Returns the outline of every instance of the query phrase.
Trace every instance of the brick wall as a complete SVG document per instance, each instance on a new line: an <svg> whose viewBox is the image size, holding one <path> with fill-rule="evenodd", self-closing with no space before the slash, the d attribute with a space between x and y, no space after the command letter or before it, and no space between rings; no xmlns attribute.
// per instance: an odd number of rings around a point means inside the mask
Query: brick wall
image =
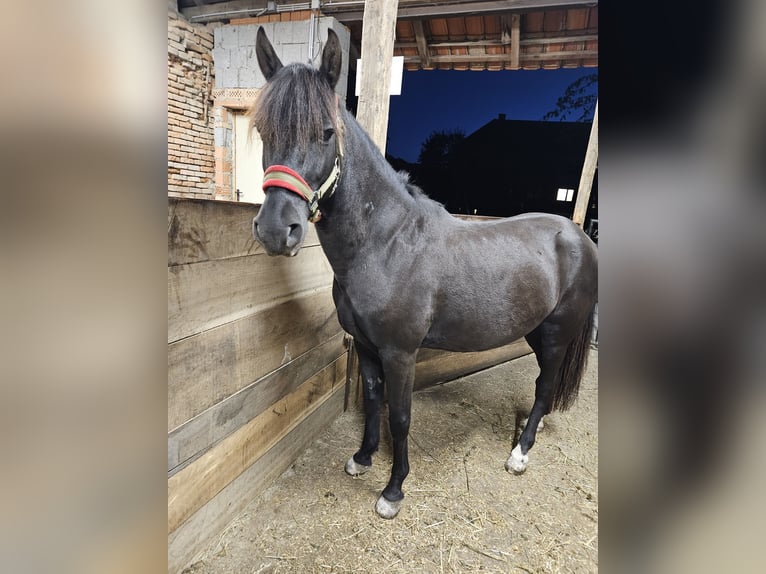
<svg viewBox="0 0 766 574"><path fill-rule="evenodd" d="M168 13L168 195L178 197L206 198L211 199L215 196L214 120L213 105L211 93L215 74L211 52L214 40L213 33L204 26L191 24L169 6Z"/></svg>
<svg viewBox="0 0 766 574"><path fill-rule="evenodd" d="M193 25L175 10L171 1L168 10L168 195L177 197L236 200L234 184L233 114L250 108L259 88L265 83L255 56L255 39L258 26L264 26L278 54L284 63L307 60L310 14L308 10L231 21L228 25ZM336 91L345 100L350 32L333 18L321 17L317 19L313 59L318 63L328 28L332 27L339 35L344 52L342 73Z"/></svg>

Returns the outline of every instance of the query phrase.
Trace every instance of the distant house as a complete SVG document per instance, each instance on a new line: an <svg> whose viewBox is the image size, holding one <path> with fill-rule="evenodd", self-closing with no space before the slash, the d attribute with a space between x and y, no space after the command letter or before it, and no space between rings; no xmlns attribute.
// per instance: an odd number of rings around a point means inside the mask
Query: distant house
<svg viewBox="0 0 766 574"><path fill-rule="evenodd" d="M505 216L534 211L549 212L571 217L573 210L591 127L591 123L506 120L504 113L466 137L450 159L448 169L438 177L422 172L416 178L431 198L441 202L453 213ZM597 176L593 184L586 221L597 217Z"/></svg>

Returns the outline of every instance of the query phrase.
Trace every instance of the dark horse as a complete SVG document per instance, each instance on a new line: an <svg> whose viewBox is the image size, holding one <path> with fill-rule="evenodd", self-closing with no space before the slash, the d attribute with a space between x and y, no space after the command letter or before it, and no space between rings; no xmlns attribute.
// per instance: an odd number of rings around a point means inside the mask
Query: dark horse
<svg viewBox="0 0 766 574"><path fill-rule="evenodd" d="M301 63L283 66L262 29L258 30L256 54L266 81L253 110L253 124L262 137L265 200L253 224L253 234L269 255L295 255L303 243L309 220L314 221L324 251L334 271L333 295L340 324L355 340L362 376L366 421L361 447L346 464L346 472L354 476L369 469L380 439L380 409L386 387L393 448L393 463L390 480L376 503L376 513L387 519L397 515L403 500L402 484L409 472L408 447L412 391L417 351L421 346L462 352L495 348L524 336L536 355L540 370L536 383L535 400L526 425L505 466L508 471L524 472L541 418L554 408L567 409L576 397L587 357L593 310L597 294L597 259L595 245L572 220L548 214L529 214L486 222L465 221L454 217L391 168L373 142L333 93L341 71L341 50L337 36L330 29L319 70Z"/></svg>

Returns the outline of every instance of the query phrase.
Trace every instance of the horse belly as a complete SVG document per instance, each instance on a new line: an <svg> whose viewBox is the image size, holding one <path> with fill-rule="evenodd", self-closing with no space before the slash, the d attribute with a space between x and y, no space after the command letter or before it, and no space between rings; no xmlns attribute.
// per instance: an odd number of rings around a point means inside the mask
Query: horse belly
<svg viewBox="0 0 766 574"><path fill-rule="evenodd" d="M485 299L478 303L458 300L442 308L433 318L431 326L421 346L461 352L481 351L498 347L508 344L526 335L540 324L553 310L556 304L554 298L548 295L547 290L538 290L532 293L518 293L514 296L509 296L507 291Z"/></svg>

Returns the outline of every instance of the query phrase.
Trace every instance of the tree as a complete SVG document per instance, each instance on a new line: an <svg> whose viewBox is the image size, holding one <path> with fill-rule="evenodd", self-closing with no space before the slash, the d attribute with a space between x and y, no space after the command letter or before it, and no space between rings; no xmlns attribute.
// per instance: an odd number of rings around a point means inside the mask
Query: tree
<svg viewBox="0 0 766 574"><path fill-rule="evenodd" d="M597 97L598 76L596 72L580 78L569 85L562 96L558 98L555 109L548 112L541 118L547 122L553 120L584 122L591 121L594 114Z"/></svg>
<svg viewBox="0 0 766 574"><path fill-rule="evenodd" d="M421 145L421 150L419 155L416 181L429 196L445 205L449 211L458 212L462 209L462 193L457 181L458 170L455 165L456 153L465 138L465 134L459 130L432 132Z"/></svg>
<svg viewBox="0 0 766 574"><path fill-rule="evenodd" d="M417 161L423 166L442 168L447 166L451 157L465 138L465 134L460 130L455 130L451 131L433 131L421 145L420 153Z"/></svg>

